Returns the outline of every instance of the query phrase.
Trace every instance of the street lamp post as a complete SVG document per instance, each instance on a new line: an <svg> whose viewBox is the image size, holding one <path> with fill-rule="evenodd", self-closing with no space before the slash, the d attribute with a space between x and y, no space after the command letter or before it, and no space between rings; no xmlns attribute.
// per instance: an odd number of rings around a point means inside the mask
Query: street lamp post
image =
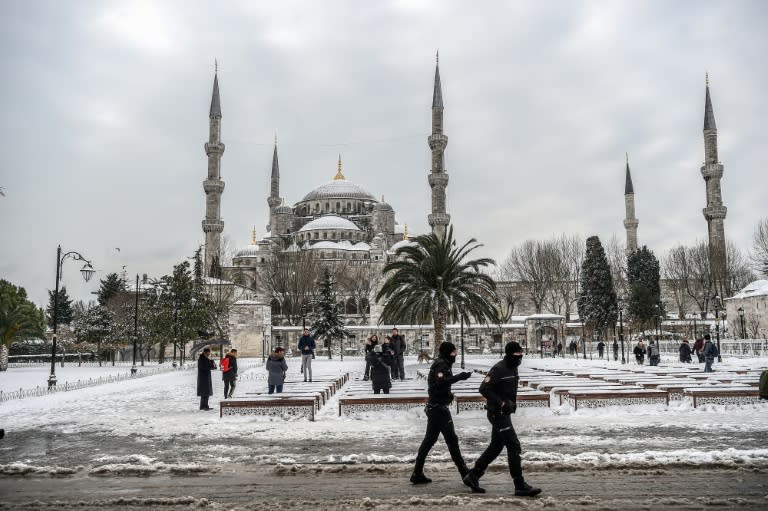
<svg viewBox="0 0 768 511"><path fill-rule="evenodd" d="M742 340L747 338L745 328L744 318L745 314L744 308L740 306L737 310L738 315L739 315L741 327L741 336Z"/></svg>
<svg viewBox="0 0 768 511"><path fill-rule="evenodd" d="M717 293L713 298L713 304L715 315L715 322L716 336L718 352L718 363L722 362L722 357L720 353L720 326L718 322L721 308L721 297Z"/></svg>
<svg viewBox="0 0 768 511"><path fill-rule="evenodd" d="M464 341L464 318L462 314L460 317L460 343L461 357L461 361L460 365L463 370L465 367L465 361L464 348L465 350Z"/></svg>
<svg viewBox="0 0 768 511"><path fill-rule="evenodd" d="M136 358L137 345L138 331L138 318L139 296L139 276L137 273L136 278L135 301L134 325L133 348L133 362L131 370L131 374L134 375L137 373Z"/></svg>
<svg viewBox="0 0 768 511"><path fill-rule="evenodd" d="M266 363L266 336L265 338L266 327L262 325L261 329L262 333L262 363Z"/></svg>
<svg viewBox="0 0 768 511"><path fill-rule="evenodd" d="M57 381L55 373L55 360L57 345L58 307L59 285L64 260L69 257L74 260L82 261L85 263L83 267L80 271L85 281L88 282L95 272L90 262L79 253L75 251L68 252L62 255L62 250L60 244L57 248L56 265L56 276L54 300L52 349L51 370L48 381L48 388L55 387Z"/></svg>
<svg viewBox="0 0 768 511"><path fill-rule="evenodd" d="M542 323L541 321L537 321L535 322L536 332L536 338L539 345L540 354L540 358L544 359L543 358L543 353L542 338L541 331Z"/></svg>
<svg viewBox="0 0 768 511"><path fill-rule="evenodd" d="M620 298L618 303L619 305L619 317L620 321L619 330L619 338L621 346L622 358L622 364L626 364L625 352L624 347L623 322L623 310L625 303L624 299Z"/></svg>

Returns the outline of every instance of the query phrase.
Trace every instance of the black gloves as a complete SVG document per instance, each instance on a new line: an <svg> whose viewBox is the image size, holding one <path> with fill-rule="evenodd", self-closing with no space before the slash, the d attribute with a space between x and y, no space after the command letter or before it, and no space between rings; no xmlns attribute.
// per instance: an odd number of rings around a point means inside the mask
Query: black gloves
<svg viewBox="0 0 768 511"><path fill-rule="evenodd" d="M517 407L516 403L509 400L505 400L502 405L501 409L502 413L507 414L511 414L515 413Z"/></svg>
<svg viewBox="0 0 768 511"><path fill-rule="evenodd" d="M473 373L469 372L461 372L458 376L460 380L465 380L471 377Z"/></svg>

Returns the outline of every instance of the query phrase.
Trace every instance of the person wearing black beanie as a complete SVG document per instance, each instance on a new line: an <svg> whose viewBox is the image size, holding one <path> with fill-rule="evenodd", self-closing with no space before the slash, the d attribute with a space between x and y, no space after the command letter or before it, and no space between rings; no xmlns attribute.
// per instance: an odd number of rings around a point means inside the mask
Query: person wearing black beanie
<svg viewBox="0 0 768 511"><path fill-rule="evenodd" d="M480 393L487 399L487 417L492 426L491 443L477 460L474 467L463 477L463 482L477 493L485 493L484 489L479 486L479 481L490 463L499 455L505 446L507 450L509 469L515 485L515 496L534 496L540 493L541 489L533 487L526 483L523 476L521 462L521 447L515 431L512 425L510 415L516 411L516 400L519 377L517 368L521 363L523 355L522 346L517 342L511 341L505 345L505 357L493 366L480 386Z"/></svg>
<svg viewBox="0 0 768 511"><path fill-rule="evenodd" d="M431 479L425 476L423 471L427 455L436 442L441 432L448 447L452 460L456 465L462 478L466 475L469 470L461 454L450 411L448 406L452 401L451 385L458 381L468 379L473 373L463 372L454 376L451 369L456 357L456 346L449 342L442 342L438 348L439 356L432 364L428 377L428 402L424 410L428 419L426 433L418 452L413 472L410 478L411 483L416 484L430 483Z"/></svg>

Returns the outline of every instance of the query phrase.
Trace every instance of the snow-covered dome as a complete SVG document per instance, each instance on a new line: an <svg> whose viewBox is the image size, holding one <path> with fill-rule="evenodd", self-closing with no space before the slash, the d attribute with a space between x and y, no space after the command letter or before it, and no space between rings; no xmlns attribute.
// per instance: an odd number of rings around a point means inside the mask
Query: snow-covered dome
<svg viewBox="0 0 768 511"><path fill-rule="evenodd" d="M276 207L274 211L276 215L277 214L293 214L293 209L290 207L285 205L281 205L281 206Z"/></svg>
<svg viewBox="0 0 768 511"><path fill-rule="evenodd" d="M352 222L344 218L334 215L326 215L313 220L304 225L298 232L303 232L315 230L346 230L359 231L360 229Z"/></svg>
<svg viewBox="0 0 768 511"><path fill-rule="evenodd" d="M335 179L317 187L308 193L301 201L332 199L358 199L375 201L375 197L360 186L345 179Z"/></svg>
<svg viewBox="0 0 768 511"><path fill-rule="evenodd" d="M370 251L371 247L370 245L364 242L360 242L352 246L351 249L353 251Z"/></svg>
<svg viewBox="0 0 768 511"><path fill-rule="evenodd" d="M249 257L254 257L258 256L259 247L255 244L251 244L243 248L236 252L234 258Z"/></svg>
<svg viewBox="0 0 768 511"><path fill-rule="evenodd" d="M337 242L333 241L321 241L313 244L308 248L313 249L329 249L333 250L356 251L370 251L370 246L364 242L353 244L347 240L342 240Z"/></svg>
<svg viewBox="0 0 768 511"><path fill-rule="evenodd" d="M373 210L376 211L393 211L393 209L391 205L383 201L383 197L382 196L382 201L374 205Z"/></svg>
<svg viewBox="0 0 768 511"><path fill-rule="evenodd" d="M732 297L731 299L743 299L756 296L763 296L768 295L768 280L757 280L752 282L745 287Z"/></svg>
<svg viewBox="0 0 768 511"><path fill-rule="evenodd" d="M340 248L336 242L330 241L321 241L310 245L309 249L329 249L336 250Z"/></svg>

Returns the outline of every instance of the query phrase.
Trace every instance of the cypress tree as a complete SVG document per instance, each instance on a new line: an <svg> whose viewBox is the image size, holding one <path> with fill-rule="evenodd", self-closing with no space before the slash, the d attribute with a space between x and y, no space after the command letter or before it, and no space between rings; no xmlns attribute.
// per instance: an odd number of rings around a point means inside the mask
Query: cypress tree
<svg viewBox="0 0 768 511"><path fill-rule="evenodd" d="M99 305L105 305L116 295L120 292L125 291L127 288L125 278L120 276L115 272L109 274L103 279L100 282L100 287L97 293L97 298Z"/></svg>
<svg viewBox="0 0 768 511"><path fill-rule="evenodd" d="M628 256L627 267L627 280L630 294L628 308L628 313L631 319L639 324L652 325L656 317L664 314L664 305L661 300L660 275L660 265L654 254L644 246Z"/></svg>
<svg viewBox="0 0 768 511"><path fill-rule="evenodd" d="M604 250L598 237L593 235L586 240L586 252L581 271L580 284L581 288L577 303L579 315L582 321L595 329L601 330L615 325L618 315L617 298L608 261Z"/></svg>

